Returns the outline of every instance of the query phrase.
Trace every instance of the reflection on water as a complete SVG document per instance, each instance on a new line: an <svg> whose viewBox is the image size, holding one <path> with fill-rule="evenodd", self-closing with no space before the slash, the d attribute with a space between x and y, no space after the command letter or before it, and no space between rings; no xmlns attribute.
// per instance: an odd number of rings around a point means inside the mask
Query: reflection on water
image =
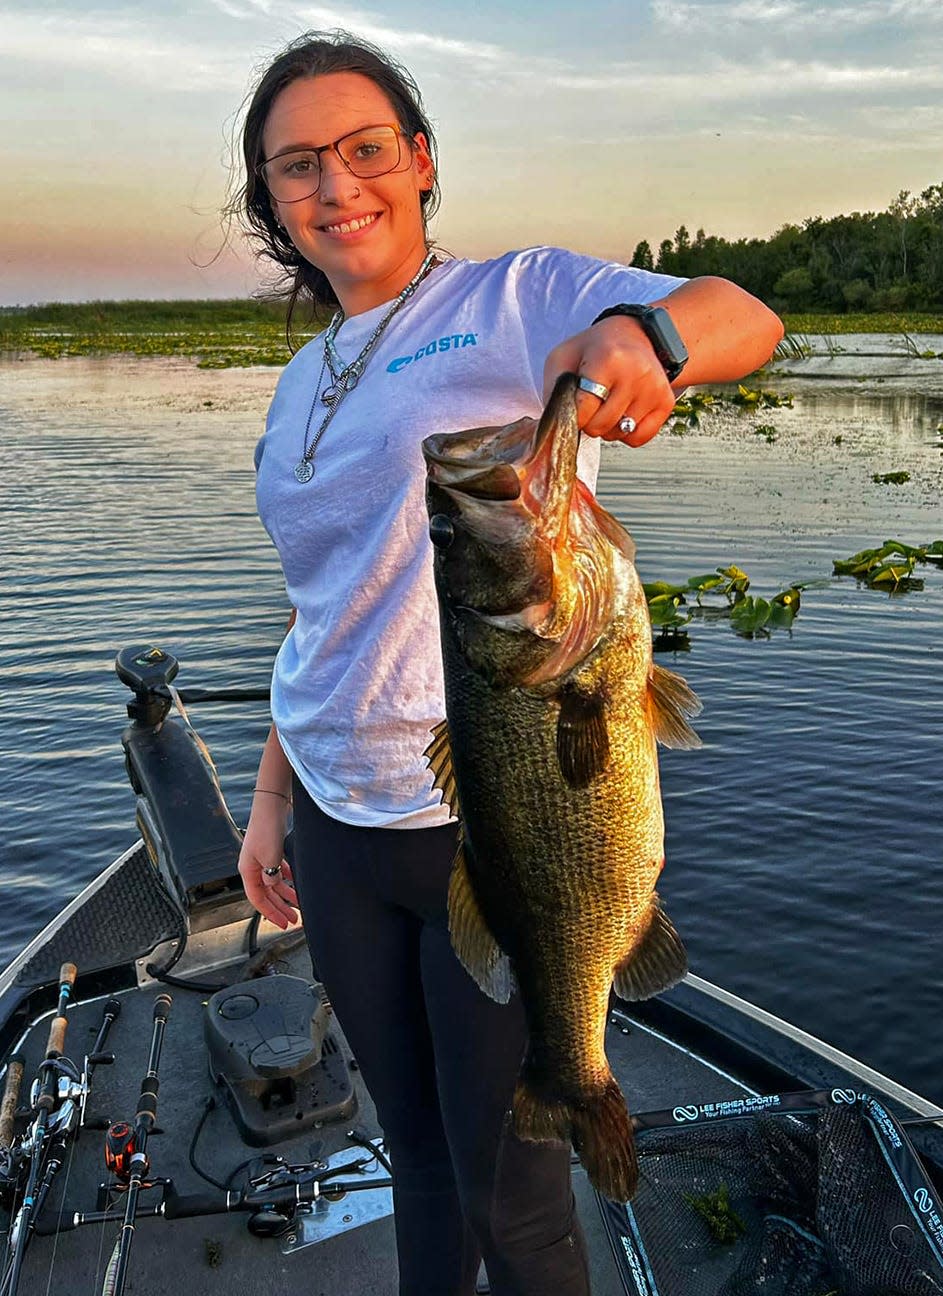
<svg viewBox="0 0 943 1296"><path fill-rule="evenodd" d="M662 755L669 858L660 891L698 970L943 1101L943 1043L932 1029L942 987L937 935L943 924L943 826L938 775L943 761L943 696L940 685L943 572L927 570L925 591L895 599L831 577L831 561L890 537L920 544L943 536L943 455L935 446L943 394L825 387L821 381L775 381L776 390L795 390L796 408L763 413L778 435L772 445L753 433L751 421L722 413L681 438L665 433L642 451L606 448L599 494L635 535L643 578L682 579L734 561L750 572L751 591L768 597L791 582L808 582L795 627L754 643L737 638L725 622L706 619L691 629L691 650L676 661L706 706L698 724L704 749ZM129 642L158 641L182 660L181 684L265 683L286 617L285 599L274 555L253 511L251 455L262 425L265 391L188 389L186 367L85 362L95 387L72 385L83 406L31 398L36 384L0 380L0 429L5 450L0 504L6 556L0 587L0 667L5 685L0 720L0 784L4 788L0 856L6 902L0 964L133 839L133 805L119 751L125 695L111 669L116 650ZM190 713L210 745L237 820L247 811L257 755L267 729L265 708L225 704ZM895 469L911 472L905 486L880 486L870 475ZM158 398L170 374L181 393L170 406ZM69 370L46 365L65 394Z"/></svg>

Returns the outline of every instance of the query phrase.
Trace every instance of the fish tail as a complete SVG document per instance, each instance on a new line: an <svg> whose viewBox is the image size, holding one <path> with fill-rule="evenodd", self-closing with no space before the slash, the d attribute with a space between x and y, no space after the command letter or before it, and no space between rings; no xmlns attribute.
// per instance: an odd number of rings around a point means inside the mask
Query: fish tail
<svg viewBox="0 0 943 1296"><path fill-rule="evenodd" d="M600 1087L571 1101L543 1097L527 1077L525 1068L515 1090L513 1106L515 1131L520 1138L539 1140L556 1138L570 1140L592 1184L601 1194L614 1201L626 1202L634 1195L638 1181L638 1165L632 1123L619 1085L612 1076Z"/></svg>

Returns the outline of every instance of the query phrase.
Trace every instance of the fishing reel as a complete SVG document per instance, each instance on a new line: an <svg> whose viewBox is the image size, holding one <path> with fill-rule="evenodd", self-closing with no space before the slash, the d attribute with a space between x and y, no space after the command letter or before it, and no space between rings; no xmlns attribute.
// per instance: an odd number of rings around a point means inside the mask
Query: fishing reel
<svg viewBox="0 0 943 1296"><path fill-rule="evenodd" d="M250 1163L244 1195L261 1203L249 1216L246 1227L257 1237L276 1238L282 1236L292 1228L299 1210L311 1208L296 1200L289 1203L283 1200L286 1188L294 1191L298 1198L309 1196L311 1187L317 1184L319 1175L327 1169L327 1163L317 1160L305 1164L293 1165L269 1154ZM270 1203L263 1200L269 1191L274 1198ZM267 1165L273 1167L265 1171L260 1168ZM308 1195L304 1190L309 1187Z"/></svg>
<svg viewBox="0 0 943 1296"><path fill-rule="evenodd" d="M106 1134L105 1145L105 1160L108 1171L118 1182L126 1184L130 1178L132 1158L136 1149L135 1131L131 1125L123 1121L112 1123ZM145 1155L144 1176L149 1171L149 1160Z"/></svg>
<svg viewBox="0 0 943 1296"><path fill-rule="evenodd" d="M32 1083L30 1091L30 1108L36 1110L41 1092L47 1081L48 1072L57 1073L56 1086L54 1098L57 1105L68 1102L81 1103L85 1093L85 1082L76 1065L67 1057L61 1056L57 1058L48 1059L41 1063L38 1074Z"/></svg>

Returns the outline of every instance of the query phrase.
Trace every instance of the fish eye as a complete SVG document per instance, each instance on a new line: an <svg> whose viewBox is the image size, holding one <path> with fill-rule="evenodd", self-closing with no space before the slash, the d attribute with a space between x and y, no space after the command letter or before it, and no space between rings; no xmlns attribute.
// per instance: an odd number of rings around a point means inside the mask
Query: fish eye
<svg viewBox="0 0 943 1296"><path fill-rule="evenodd" d="M434 546L441 549L447 548L454 539L454 527L452 521L446 515L436 514L430 518L429 529L430 538Z"/></svg>

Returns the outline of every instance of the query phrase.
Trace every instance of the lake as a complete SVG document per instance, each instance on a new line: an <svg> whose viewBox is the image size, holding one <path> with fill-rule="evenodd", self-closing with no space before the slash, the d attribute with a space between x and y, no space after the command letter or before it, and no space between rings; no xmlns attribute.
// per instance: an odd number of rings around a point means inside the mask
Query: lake
<svg viewBox="0 0 943 1296"><path fill-rule="evenodd" d="M763 385L795 394L795 407L739 416L727 407L680 436L665 431L645 449L605 448L599 494L635 536L642 579L679 580L735 562L751 576L751 592L767 597L802 582L802 606L793 628L746 640L716 613L691 621L687 648L658 658L683 673L704 703L701 750L662 753L668 858L660 891L696 971L862 1058L930 1098L943 1103L943 1040L935 1031L943 982L943 807L942 570L929 563L917 570L925 588L893 597L832 573L832 561L891 538L920 545L943 537L943 361L917 361L897 339L840 339L846 353L784 363ZM83 359L48 361L0 357L0 509L4 557L0 578L0 805L0 859L5 899L0 966L136 836L120 745L127 694L112 672L115 652L126 644L156 642L181 659L180 685L265 685L288 612L276 560L254 511L252 457L275 370L201 371L179 360ZM193 706L190 717L206 738L237 822L247 814L258 753L269 724L264 704ZM908 471L904 485L879 484L872 474Z"/></svg>

